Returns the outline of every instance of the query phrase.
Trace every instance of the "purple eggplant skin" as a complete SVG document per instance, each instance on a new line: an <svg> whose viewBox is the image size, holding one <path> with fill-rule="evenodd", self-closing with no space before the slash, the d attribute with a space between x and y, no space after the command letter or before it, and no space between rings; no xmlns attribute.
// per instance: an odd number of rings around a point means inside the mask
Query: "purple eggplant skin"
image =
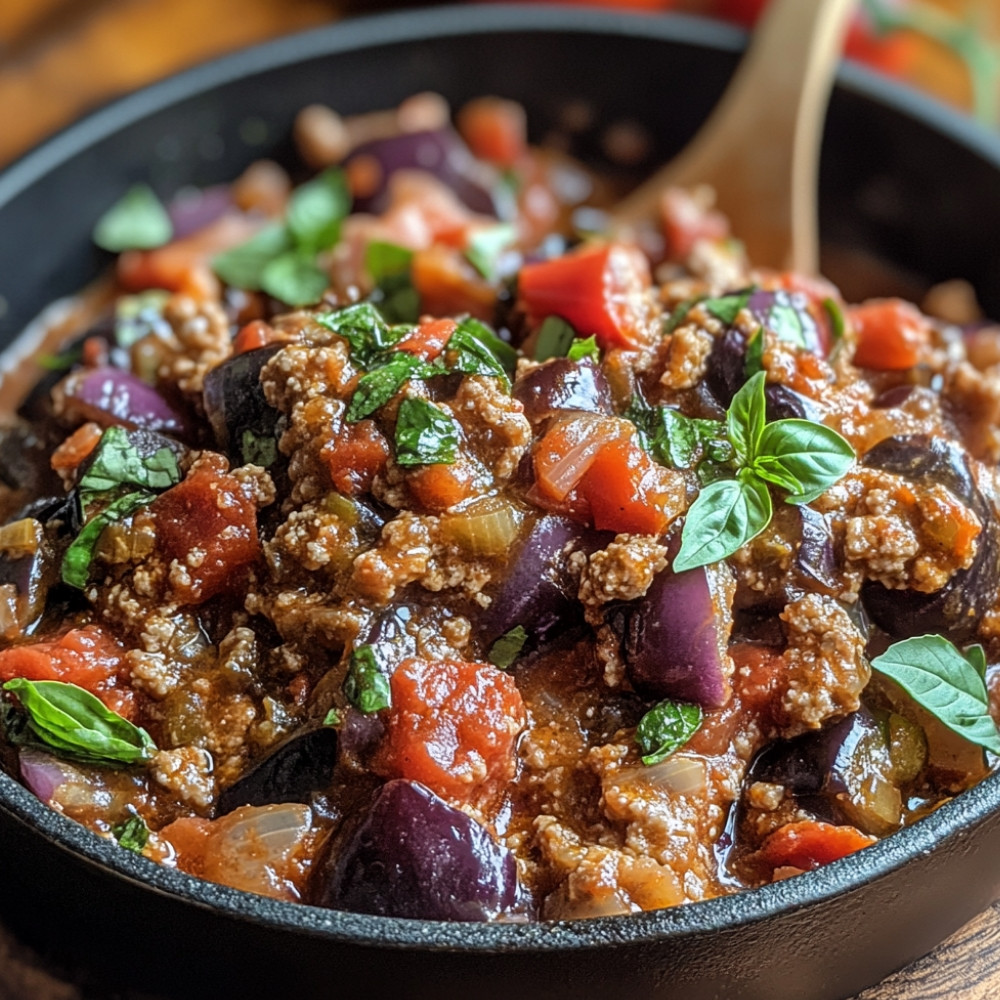
<svg viewBox="0 0 1000 1000"><path fill-rule="evenodd" d="M801 536L795 559L796 573L808 584L808 589L832 596L839 594L843 588L839 575L832 528L828 517L803 504L795 506L800 519Z"/></svg>
<svg viewBox="0 0 1000 1000"><path fill-rule="evenodd" d="M804 419L822 423L825 415L825 408L818 402L779 383L768 383L765 389L766 418L769 422L784 419Z"/></svg>
<svg viewBox="0 0 1000 1000"><path fill-rule="evenodd" d="M534 426L554 415L573 411L609 415L614 413L610 387L601 369L591 360L573 361L568 358L552 358L533 369L514 383L512 396L523 404L525 416Z"/></svg>
<svg viewBox="0 0 1000 1000"><path fill-rule="evenodd" d="M282 344L272 344L236 355L210 370L204 378L203 398L205 409L219 448L241 465L257 459L256 464L260 464L259 443L262 439L274 440L276 452L277 425L281 413L267 402L260 381L260 374L265 364L282 348Z"/></svg>
<svg viewBox="0 0 1000 1000"><path fill-rule="evenodd" d="M638 692L646 697L694 702L708 709L722 707L729 697L727 645L732 626L731 605L733 586L731 572L724 562L677 573L666 570L658 574L644 597L610 606L605 619L619 637L629 679Z"/></svg>
<svg viewBox="0 0 1000 1000"><path fill-rule="evenodd" d="M336 762L338 745L337 730L327 726L321 726L296 733L281 743L219 794L215 815L224 815L241 806L261 806L279 803L308 803L313 792L322 792L329 786Z"/></svg>
<svg viewBox="0 0 1000 1000"><path fill-rule="evenodd" d="M723 409L728 407L736 393L746 380L746 354L748 341L745 334L734 328L730 328L715 340L707 362L705 381L713 397Z"/></svg>
<svg viewBox="0 0 1000 1000"><path fill-rule="evenodd" d="M993 603L1000 572L1000 527L995 506L976 486L962 447L944 438L920 434L889 438L877 444L864 455L863 464L900 475L916 484L931 482L943 485L976 514L982 525L973 562L967 569L956 572L940 590L930 593L890 589L876 581L866 581L860 595L870 619L894 640L936 632L959 644L969 641L975 636L980 622Z"/></svg>
<svg viewBox="0 0 1000 1000"><path fill-rule="evenodd" d="M805 293L783 289L771 290L756 290L749 296L747 308L759 323L787 342L792 343L816 354L825 355L823 337L815 318L810 310L810 302Z"/></svg>
<svg viewBox="0 0 1000 1000"><path fill-rule="evenodd" d="M314 878L315 904L329 908L383 916L452 921L488 921L523 911L525 899L518 881L515 856L469 815L451 806L421 784L395 778L380 788L366 817L343 843L335 845Z"/></svg>
<svg viewBox="0 0 1000 1000"><path fill-rule="evenodd" d="M569 558L573 551L593 552L608 545L615 537L613 532L598 531L556 514L548 514L539 518L531 525L525 538L511 555L508 572L498 587L490 591L491 602L476 618L476 629L487 649L498 638L519 624L527 631L533 649L583 622L583 609L576 597L576 584L569 570Z"/></svg>
<svg viewBox="0 0 1000 1000"><path fill-rule="evenodd" d="M58 582L58 573L54 554L47 544L43 543L34 552L16 557L4 550L0 550L0 585L13 585L18 595L15 603L17 627L22 635L30 634L44 612L49 589Z"/></svg>
<svg viewBox="0 0 1000 1000"><path fill-rule="evenodd" d="M486 215L497 215L492 191L497 178L493 170L475 158L458 134L451 127L400 134L367 142L355 147L344 162L348 166L358 158L374 159L381 169L381 181L370 195L355 200L354 211L380 213L387 207L389 181L397 170L422 170L436 176L472 211Z"/></svg>

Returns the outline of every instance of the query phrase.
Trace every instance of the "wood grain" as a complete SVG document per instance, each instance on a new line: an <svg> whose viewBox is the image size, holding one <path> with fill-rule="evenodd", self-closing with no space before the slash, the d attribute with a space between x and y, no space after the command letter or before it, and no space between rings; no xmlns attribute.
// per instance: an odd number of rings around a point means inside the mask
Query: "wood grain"
<svg viewBox="0 0 1000 1000"><path fill-rule="evenodd" d="M404 0L359 0L351 5L347 0L0 0L0 107L4 111L0 140L0 165L100 103L184 67L255 42L334 20L346 14L403 4ZM1000 903L978 917L928 955L861 994L856 1000L996 1000L1000 995ZM98 1000L98 995L52 973L41 959L0 927L0 1000ZM925 45L914 65L913 81L961 107L967 105L969 90L962 68L952 56L935 45ZM1000 37L1000 17L992 0L933 0L952 11L976 5L993 16L992 28ZM119 994L115 1000L156 1000Z"/></svg>

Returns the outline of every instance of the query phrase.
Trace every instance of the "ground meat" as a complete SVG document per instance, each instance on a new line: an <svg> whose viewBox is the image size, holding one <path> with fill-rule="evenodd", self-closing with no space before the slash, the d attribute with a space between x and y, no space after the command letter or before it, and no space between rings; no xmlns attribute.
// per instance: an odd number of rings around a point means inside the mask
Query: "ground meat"
<svg viewBox="0 0 1000 1000"><path fill-rule="evenodd" d="M785 624L788 646L783 656L786 669L781 681L784 688L777 720L783 736L788 737L807 730L819 728L826 720L858 709L861 692L870 679L870 668L864 654L865 642L844 608L833 599L811 594L787 605L780 617Z"/></svg>
<svg viewBox="0 0 1000 1000"><path fill-rule="evenodd" d="M678 390L691 388L697 384L704 375L707 367L708 358L714 344L714 339L711 334L694 324L688 323L680 326L672 333L667 341L664 369L659 381L667 389Z"/></svg>
<svg viewBox="0 0 1000 1000"><path fill-rule="evenodd" d="M619 534L606 548L596 551L588 557L579 552L573 553L573 557L581 557L585 563L581 568L578 598L584 605L598 607L611 601L627 601L644 596L656 574L663 571L667 564L667 547L651 536Z"/></svg>
<svg viewBox="0 0 1000 1000"><path fill-rule="evenodd" d="M356 525L348 524L341 512L319 501L292 512L277 530L272 540L263 545L268 564L276 581L294 579L302 570L311 573L326 569L337 572L347 569L362 547Z"/></svg>
<svg viewBox="0 0 1000 1000"><path fill-rule="evenodd" d="M523 405L512 397L502 382L496 378L481 376L466 376L449 407L465 432L466 439L477 457L490 471L495 482L503 482L513 476L531 440L531 427L523 412Z"/></svg>
<svg viewBox="0 0 1000 1000"><path fill-rule="evenodd" d="M201 811L209 810L215 799L215 782L212 757L208 751L197 747L188 746L170 750L161 750L155 754L149 765L151 775L157 783L175 794L179 800Z"/></svg>
<svg viewBox="0 0 1000 1000"><path fill-rule="evenodd" d="M198 301L183 295L173 295L165 305L162 314L173 332L173 338L164 339L163 347L165 354L157 375L165 381L175 384L184 392L196 396L201 394L205 374L230 356L232 350L229 323L220 304L210 301Z"/></svg>

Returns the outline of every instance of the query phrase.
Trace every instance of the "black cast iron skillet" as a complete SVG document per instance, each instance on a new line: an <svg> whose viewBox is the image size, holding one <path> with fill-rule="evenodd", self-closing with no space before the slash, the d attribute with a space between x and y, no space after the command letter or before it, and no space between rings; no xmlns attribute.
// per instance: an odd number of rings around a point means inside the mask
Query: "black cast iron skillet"
<svg viewBox="0 0 1000 1000"><path fill-rule="evenodd" d="M912 827L827 868L751 892L657 912L560 924L444 924L381 918L285 904L204 883L147 862L52 812L6 775L0 775L0 916L32 945L91 983L87 996L256 997L518 998L681 998L685 1000L831 1000L853 994L925 952L1000 896L1000 776L991 777ZM320 99L346 113L391 106L418 89L437 89L455 104L489 92L524 101L537 140L556 130L566 103L583 99L593 107L599 123L576 137L575 151L599 162L599 126L627 118L651 129L650 167L681 146L714 104L734 66L744 37L736 31L695 19L635 17L568 7L461 6L354 20L270 44L189 72L115 103L46 143L0 175L0 344L6 344L50 301L80 288L108 263L88 240L93 221L133 180L149 180L166 196L182 185L224 181L261 154L293 162L288 133L296 109ZM988 312L1000 317L1000 143L930 101L854 67L844 68L830 108L822 162L822 232L831 245L881 256L926 283L959 276L971 280Z"/></svg>

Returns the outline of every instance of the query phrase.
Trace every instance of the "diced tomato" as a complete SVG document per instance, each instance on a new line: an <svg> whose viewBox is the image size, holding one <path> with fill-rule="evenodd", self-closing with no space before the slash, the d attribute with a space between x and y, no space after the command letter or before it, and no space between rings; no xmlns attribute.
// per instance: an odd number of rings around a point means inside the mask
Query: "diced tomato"
<svg viewBox="0 0 1000 1000"><path fill-rule="evenodd" d="M677 188L669 188L660 200L660 219L665 238L668 255L671 260L682 261L686 259L700 240L719 241L729 236L730 229L728 220L722 213L702 206L689 190Z"/></svg>
<svg viewBox="0 0 1000 1000"><path fill-rule="evenodd" d="M623 244L612 243L598 246L585 246L561 257L525 265L519 273L518 288L521 306L536 325L550 315L559 316L571 324L580 336L594 335L602 349L617 347L636 348L650 339L652 308L648 293L652 282L648 261L639 249Z"/></svg>
<svg viewBox="0 0 1000 1000"><path fill-rule="evenodd" d="M875 34L863 15L859 15L850 25L845 45L845 55L890 75L901 76L905 74L914 66L920 50L920 43L915 33L903 31L894 31L883 34Z"/></svg>
<svg viewBox="0 0 1000 1000"><path fill-rule="evenodd" d="M420 466L408 471L406 480L408 488L419 505L434 513L440 513L465 499L470 495L474 482L474 468L467 462L458 462L451 464L438 463Z"/></svg>
<svg viewBox="0 0 1000 1000"><path fill-rule="evenodd" d="M238 215L229 214L190 235L153 250L143 251L127 251L119 256L117 263L117 276L122 285L130 292L156 288L185 293L199 300L219 297L219 282L211 270L211 261L214 256L224 250L248 240L258 228L258 224Z"/></svg>
<svg viewBox="0 0 1000 1000"><path fill-rule="evenodd" d="M513 678L488 663L408 659L397 668L390 679L392 707L388 710L385 767L391 775L421 782L440 795L457 803L471 802L511 776L515 767L514 749L516 738L526 721L525 710Z"/></svg>
<svg viewBox="0 0 1000 1000"><path fill-rule="evenodd" d="M23 678L34 681L58 681L75 684L98 697L111 709L129 719L134 715L135 695L127 686L127 673L124 663L124 650L96 624L83 627L70 630L57 639L8 648L0 652L0 681L5 682L14 678Z"/></svg>
<svg viewBox="0 0 1000 1000"><path fill-rule="evenodd" d="M255 319L242 326L233 340L232 347L234 356L279 342L289 342L291 337L275 328L263 320Z"/></svg>
<svg viewBox="0 0 1000 1000"><path fill-rule="evenodd" d="M149 507L156 519L158 546L167 560L177 560L178 572L171 573L171 585L175 596L185 603L197 604L221 593L232 585L234 574L255 561L260 553L256 521L256 506L238 479L225 471L224 459L201 460L182 482L162 494Z"/></svg>
<svg viewBox="0 0 1000 1000"><path fill-rule="evenodd" d="M761 847L760 854L761 860L770 868L792 867L802 870L812 870L844 857L876 842L876 838L864 834L852 826L831 824L810 819L783 825L768 836Z"/></svg>
<svg viewBox="0 0 1000 1000"><path fill-rule="evenodd" d="M506 168L515 165L525 153L527 146L527 125L524 107L519 103L497 97L488 96L473 100L464 105L457 116L456 123L460 133L475 156Z"/></svg>
<svg viewBox="0 0 1000 1000"><path fill-rule="evenodd" d="M396 345L396 349L405 351L421 358L426 361L432 361L440 355L457 327L457 323L453 319L429 319L422 322L404 339Z"/></svg>
<svg viewBox="0 0 1000 1000"><path fill-rule="evenodd" d="M357 496L370 490L375 477L386 468L390 452L388 443L373 421L365 419L355 424L344 424L335 437L323 446L320 455L326 464L335 487L342 493Z"/></svg>
<svg viewBox="0 0 1000 1000"><path fill-rule="evenodd" d="M884 371L902 371L911 368L919 361L922 351L928 344L931 333L931 323L915 306L901 299L889 298L871 300L847 309L848 320L857 333L857 344L853 360L857 366Z"/></svg>
<svg viewBox="0 0 1000 1000"><path fill-rule="evenodd" d="M212 829L212 823L207 819L195 817L182 817L162 827L158 833L158 839L170 845L175 855L174 861L177 868L191 875L203 876L205 855Z"/></svg>
<svg viewBox="0 0 1000 1000"><path fill-rule="evenodd" d="M675 498L664 481L664 470L655 464L633 436L616 439L603 444L581 480L578 489L589 503L594 528L624 533L659 535L664 532L683 497Z"/></svg>
<svg viewBox="0 0 1000 1000"><path fill-rule="evenodd" d="M430 315L449 316L466 313L484 321L492 320L496 302L496 289L480 275L457 248L440 245L435 245L415 252L411 262L410 279L420 298L421 309Z"/></svg>
<svg viewBox="0 0 1000 1000"><path fill-rule="evenodd" d="M88 422L81 425L54 450L50 459L50 466L57 471L69 471L77 468L80 464L95 448L103 433L103 428L95 422Z"/></svg>

